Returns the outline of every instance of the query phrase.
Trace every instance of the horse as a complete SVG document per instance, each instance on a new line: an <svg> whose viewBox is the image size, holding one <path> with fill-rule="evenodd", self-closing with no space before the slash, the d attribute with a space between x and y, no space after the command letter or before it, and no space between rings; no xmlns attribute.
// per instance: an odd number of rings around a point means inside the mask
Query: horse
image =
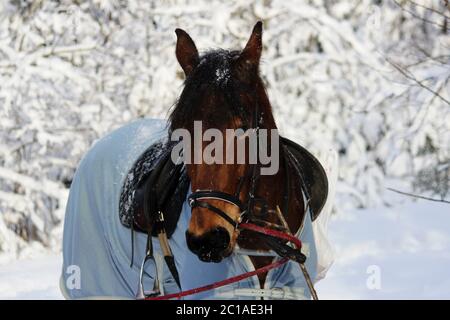
<svg viewBox="0 0 450 320"><path fill-rule="evenodd" d="M336 166L336 155L331 154L332 164L325 167L306 149L286 138L267 134L264 146L260 141L263 132L278 132L272 109L259 69L262 50L262 23L258 22L254 27L244 50L214 49L200 55L194 42L186 31L176 28L176 57L185 75L184 87L167 121L152 119L141 119L116 130L96 143L82 160L74 176L66 209L63 244L63 267L60 283L61 290L66 298L107 297L133 298L146 296L143 287L152 288L153 295L176 295L191 288L193 293L183 297L196 299L223 298L309 298L316 293L306 291L330 266L321 262L317 252L317 242L325 243L319 230L312 221L326 220L332 202L335 177L331 169ZM214 130L215 137L224 137L212 152L207 140L199 142L172 140L179 129L195 137L196 123L201 123L202 130ZM274 174L261 174L264 166L258 158L251 163L252 154L268 149L279 160ZM220 290L196 290L192 289L242 273L252 274L247 279L221 285ZM227 161L198 161L208 151L212 154L233 154ZM288 238L276 238L280 233L307 243L302 250L286 243ZM237 161L239 140L243 140L243 159ZM250 146L250 134L256 135L256 149ZM278 271L263 269L278 261ZM280 255L299 261L300 267L294 261L280 260ZM227 135L227 129L241 134ZM305 276L304 283L300 281L301 270ZM269 236L260 230L269 230Z"/></svg>

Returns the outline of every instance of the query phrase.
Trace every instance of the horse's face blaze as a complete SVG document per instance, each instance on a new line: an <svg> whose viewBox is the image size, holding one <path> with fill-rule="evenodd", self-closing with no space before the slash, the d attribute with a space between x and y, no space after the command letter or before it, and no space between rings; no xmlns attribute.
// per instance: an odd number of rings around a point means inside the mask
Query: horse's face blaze
<svg viewBox="0 0 450 320"><path fill-rule="evenodd" d="M224 157L222 163L206 164L202 158L202 164L193 164L194 152L204 154L205 147L210 143L203 142L202 148L195 149L192 141L191 164L186 164L188 174L190 178L192 191L201 190L215 190L234 195L238 188L240 179L245 176L251 166L244 164L237 164L236 137L228 137L225 129L236 129L254 122L252 118L256 105L262 101L269 105L262 81L258 74L262 45L261 39L262 27L260 21L255 26L246 47L241 51L214 50L200 56L194 42L187 33L180 29L176 31L177 37L176 56L186 76L185 86L176 106L170 117L170 130L185 128L194 136L194 121L202 121L202 130L213 128L220 130L224 139L222 144ZM196 206L192 210L192 215L186 235L186 239L189 249L200 257L201 261L218 262L231 253L238 237L238 231L222 217L208 209ZM223 211L230 218L237 222L241 216L240 208L223 200L206 199L208 203ZM235 159L234 164L225 164L227 146L233 142ZM245 201L249 186L243 183L239 197L241 201ZM248 144L244 155L248 160Z"/></svg>

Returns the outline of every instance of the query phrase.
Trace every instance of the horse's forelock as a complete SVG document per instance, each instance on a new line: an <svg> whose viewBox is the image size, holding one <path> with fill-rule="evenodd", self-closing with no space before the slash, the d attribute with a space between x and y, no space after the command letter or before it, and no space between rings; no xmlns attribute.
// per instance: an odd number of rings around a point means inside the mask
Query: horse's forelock
<svg viewBox="0 0 450 320"><path fill-rule="evenodd" d="M241 82L232 72L233 63L239 56L239 52L219 49L206 52L201 57L198 65L186 79L184 83L184 88L169 117L171 131L180 128L185 128L191 126L193 121L203 119L206 107L211 114L220 115L220 119L227 121L235 117L238 117L245 121L249 119L251 113L248 106L243 105L241 97L245 95L251 96L255 93L249 85ZM224 105L216 105L210 104L205 106L205 97L209 97L211 102L213 100L224 102Z"/></svg>

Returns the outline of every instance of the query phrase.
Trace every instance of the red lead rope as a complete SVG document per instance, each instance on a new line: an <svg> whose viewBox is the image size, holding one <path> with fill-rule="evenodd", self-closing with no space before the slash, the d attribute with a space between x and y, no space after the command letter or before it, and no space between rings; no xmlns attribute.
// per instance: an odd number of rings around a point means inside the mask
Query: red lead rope
<svg viewBox="0 0 450 320"><path fill-rule="evenodd" d="M220 281L204 286L176 293L161 296L144 298L147 300L166 300L175 298L179 298L199 293L217 288L233 283L238 282L242 280L261 273L266 272L272 269L279 267L284 264L290 259L284 258L282 259L270 264L253 271L249 272L236 276Z"/></svg>
<svg viewBox="0 0 450 320"><path fill-rule="evenodd" d="M298 249L302 249L302 245L301 240L287 233L283 232L277 230L259 226L255 224L249 223L243 223L239 225L239 228L249 230L267 235L282 239L287 240L295 244Z"/></svg>
<svg viewBox="0 0 450 320"><path fill-rule="evenodd" d="M148 297L144 300L165 300L177 298L178 299L187 296L207 291L228 285L259 274L267 272L272 269L278 268L288 262L290 258L283 258L265 266L249 272L207 285L176 293L153 297ZM297 248L301 248L302 245L299 239L286 233L276 230L259 226L251 223L241 223L238 228L249 230L260 233L287 240L295 244Z"/></svg>

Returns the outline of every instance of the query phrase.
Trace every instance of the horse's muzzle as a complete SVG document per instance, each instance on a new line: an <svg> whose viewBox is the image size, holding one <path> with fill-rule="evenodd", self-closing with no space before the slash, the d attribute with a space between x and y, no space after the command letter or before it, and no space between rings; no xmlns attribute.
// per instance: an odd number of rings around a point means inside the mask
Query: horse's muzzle
<svg viewBox="0 0 450 320"><path fill-rule="evenodd" d="M230 237L228 232L225 228L221 227L216 228L211 230L200 236L195 236L188 231L186 231L186 239L188 247L191 251L199 257L199 259L205 262L214 262L218 263L224 258L230 243Z"/></svg>

